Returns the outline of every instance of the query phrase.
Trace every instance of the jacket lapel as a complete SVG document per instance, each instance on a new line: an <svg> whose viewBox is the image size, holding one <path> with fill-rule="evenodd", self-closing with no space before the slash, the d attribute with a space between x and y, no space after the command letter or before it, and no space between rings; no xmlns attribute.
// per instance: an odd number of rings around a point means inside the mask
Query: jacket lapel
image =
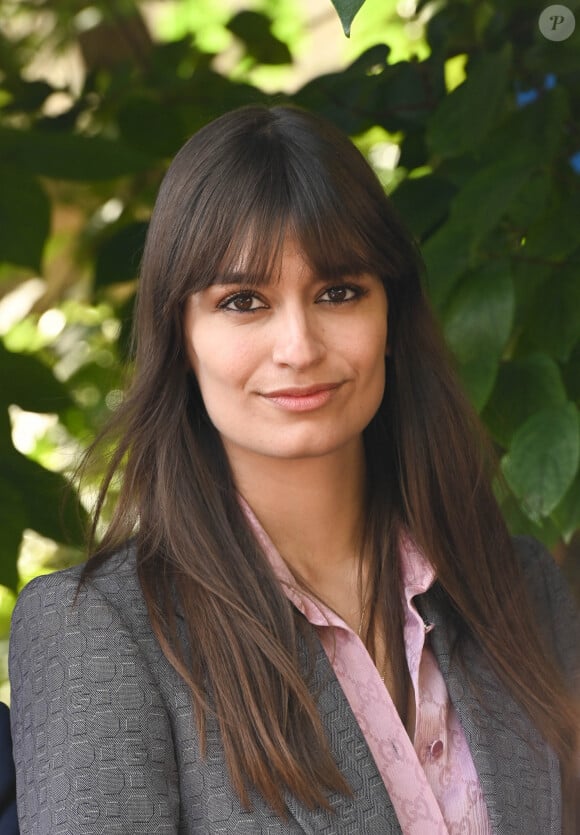
<svg viewBox="0 0 580 835"><path fill-rule="evenodd" d="M510 695L496 678L482 652L471 642L466 642L464 653L465 665L461 664L453 649L458 637L457 629L444 609L436 591L432 590L416 600L424 619L435 625L429 637L452 702L461 722L482 787L492 828L496 835L560 835L560 776L557 758ZM465 674L465 669L470 671L469 682Z"/></svg>
<svg viewBox="0 0 580 835"><path fill-rule="evenodd" d="M324 649L315 636L311 650L313 654L312 675L309 686L317 704L334 759L354 792L351 797L334 793L329 799L333 812L321 810L312 811L299 803L295 797L288 795L286 800L289 811L304 831L310 835L321 833L337 835L351 835L358 832L367 835L401 835L400 826L380 774L348 702L333 671ZM301 656L306 659L308 651L301 639Z"/></svg>

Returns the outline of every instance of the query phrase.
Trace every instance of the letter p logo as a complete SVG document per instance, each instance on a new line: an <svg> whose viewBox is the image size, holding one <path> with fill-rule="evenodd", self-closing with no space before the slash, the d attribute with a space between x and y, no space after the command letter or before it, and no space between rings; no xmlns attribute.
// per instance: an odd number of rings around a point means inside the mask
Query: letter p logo
<svg viewBox="0 0 580 835"><path fill-rule="evenodd" d="M551 5L544 9L539 18L538 23L539 28L543 36L552 41L563 41L570 37L574 31L575 27L575 17L573 12L566 6L558 4L556 5Z"/></svg>

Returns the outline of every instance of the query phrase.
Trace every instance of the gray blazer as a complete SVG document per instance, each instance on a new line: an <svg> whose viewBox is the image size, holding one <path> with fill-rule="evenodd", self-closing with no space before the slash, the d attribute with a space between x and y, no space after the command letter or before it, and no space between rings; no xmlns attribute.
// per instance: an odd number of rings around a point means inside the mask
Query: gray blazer
<svg viewBox="0 0 580 835"><path fill-rule="evenodd" d="M216 723L209 719L207 757L202 761L188 690L166 660L150 628L135 570L134 555L129 551L101 567L73 605L80 569L65 571L36 579L21 593L13 618L10 657L13 730L20 826L24 835L185 835L315 833L386 835L402 832L381 777L322 647L317 650L313 688L320 688L319 708L335 759L353 789L353 797L331 796L332 812L308 810L292 796L287 797L288 820L280 820L257 795L251 811L243 810L229 782ZM467 737L486 799L494 832L498 835L558 835L560 831L560 780L557 759L496 679L475 647L469 654L474 681L468 685L450 650L457 632L434 592L429 592L418 599L424 617L435 624L431 643ZM536 613L563 667L571 677L580 667L580 620L573 601L549 555L533 540L518 541Z"/></svg>

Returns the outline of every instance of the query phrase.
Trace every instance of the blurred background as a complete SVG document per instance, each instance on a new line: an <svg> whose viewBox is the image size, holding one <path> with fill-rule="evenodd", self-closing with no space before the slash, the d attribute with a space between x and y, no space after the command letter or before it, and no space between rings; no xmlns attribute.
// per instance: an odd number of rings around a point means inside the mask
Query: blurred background
<svg viewBox="0 0 580 835"><path fill-rule="evenodd" d="M421 244L428 270L427 288L468 391L495 444L502 476L496 492L512 532L533 534L547 544L580 595L580 50L580 8L576 0L566 3L579 25L566 39L552 40L537 24L548 3L523 0L79 0L1 0L0 19L0 699L8 700L6 653L10 615L18 589L33 576L84 560L84 532L100 473L90 472L80 491L73 475L83 451L121 400L140 254L155 194L172 155L195 130L224 111L248 103L295 102L333 120L357 142Z"/></svg>

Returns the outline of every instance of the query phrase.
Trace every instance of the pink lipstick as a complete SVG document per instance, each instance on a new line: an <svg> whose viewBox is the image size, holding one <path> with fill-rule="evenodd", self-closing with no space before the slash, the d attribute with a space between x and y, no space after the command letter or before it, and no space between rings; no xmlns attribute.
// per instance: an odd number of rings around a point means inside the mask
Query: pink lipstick
<svg viewBox="0 0 580 835"><path fill-rule="evenodd" d="M331 383L325 383L302 387L291 387L270 392L263 394L269 401L283 409L290 411L299 412L315 410L326 404L334 395L340 384Z"/></svg>

